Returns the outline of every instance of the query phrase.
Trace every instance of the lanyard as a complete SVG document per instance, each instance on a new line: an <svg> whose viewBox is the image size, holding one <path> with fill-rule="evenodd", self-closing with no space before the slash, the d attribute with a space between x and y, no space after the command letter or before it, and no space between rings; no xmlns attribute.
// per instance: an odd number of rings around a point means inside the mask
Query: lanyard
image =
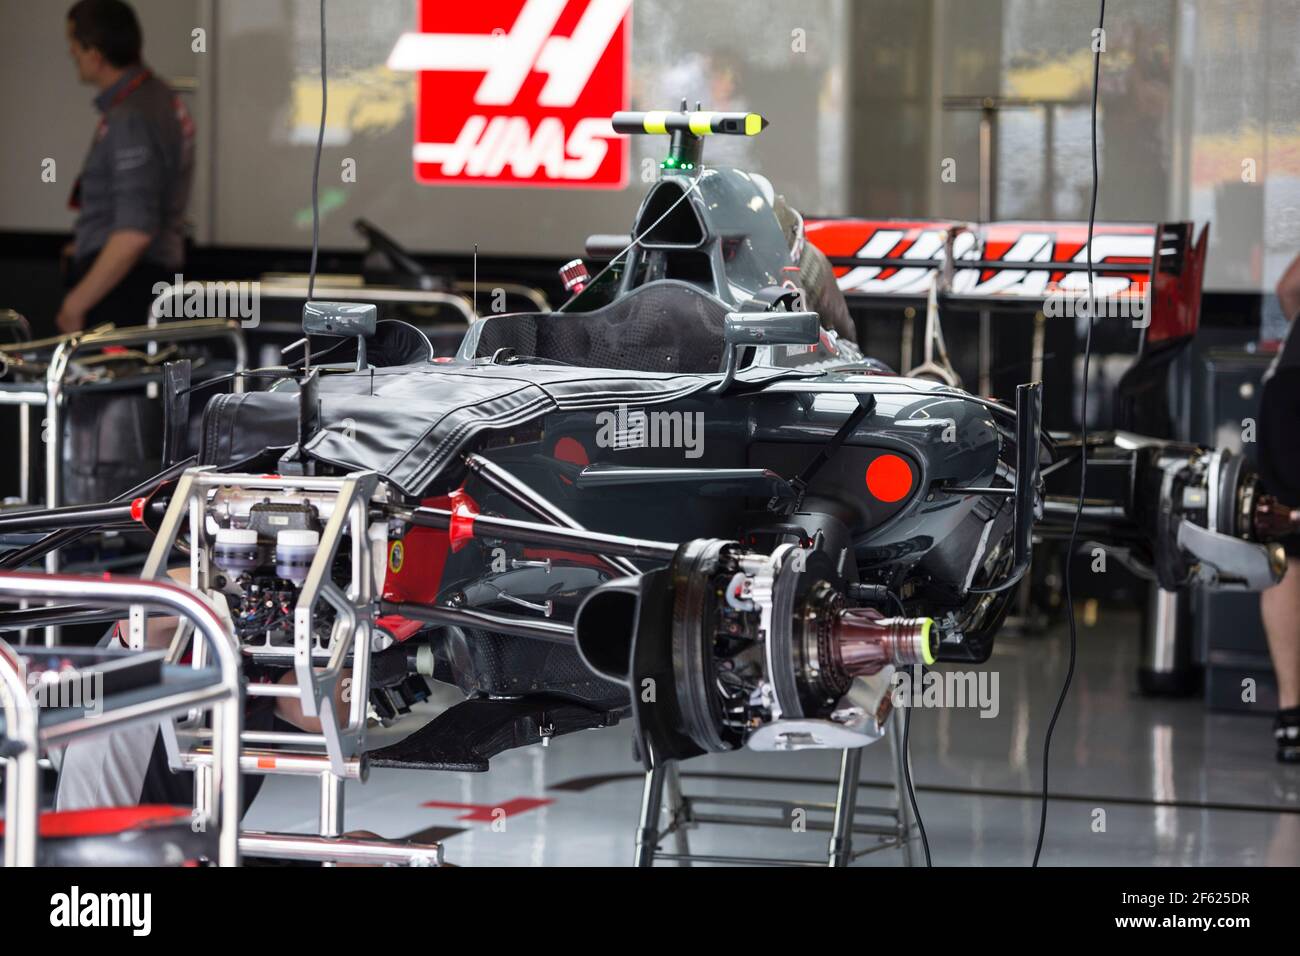
<svg viewBox="0 0 1300 956"><path fill-rule="evenodd" d="M108 109L118 106L123 102L145 82L152 77L152 71L144 68L111 98Z"/></svg>
<svg viewBox="0 0 1300 956"><path fill-rule="evenodd" d="M107 131L106 113L123 102L153 76L152 71L148 69L143 69L114 94L98 123L95 136L96 142L102 139ZM79 175L73 185L68 202L68 208L72 210L79 210L81 206L81 195L82 177Z"/></svg>

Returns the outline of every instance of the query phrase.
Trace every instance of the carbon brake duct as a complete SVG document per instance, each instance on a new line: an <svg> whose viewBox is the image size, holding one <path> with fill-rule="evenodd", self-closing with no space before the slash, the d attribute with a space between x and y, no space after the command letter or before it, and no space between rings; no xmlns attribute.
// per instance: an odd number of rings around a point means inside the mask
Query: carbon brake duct
<svg viewBox="0 0 1300 956"><path fill-rule="evenodd" d="M167 363L163 366L162 401L164 416L164 429L162 463L165 467L174 465L184 457L185 445L190 415L190 394L192 390L192 363L189 358Z"/></svg>
<svg viewBox="0 0 1300 956"><path fill-rule="evenodd" d="M1011 575L1016 581L1027 571L1032 557L1032 537L1033 527L1038 515L1036 510L1041 482L1039 455L1041 438L1042 384L1036 383L1017 385L1016 400L1016 414L1017 463L1014 505L1014 562Z"/></svg>
<svg viewBox="0 0 1300 956"><path fill-rule="evenodd" d="M1016 480L1013 495L1013 564L1004 582L992 588L971 588L971 593L992 593L1006 590L1014 586L1028 570L1032 557L1032 535L1035 522L1041 515L1041 474L1039 458L1041 439L1041 383L1017 385L1016 402Z"/></svg>
<svg viewBox="0 0 1300 956"><path fill-rule="evenodd" d="M697 682L679 680L681 673L704 673L697 660L700 651L697 628L678 626L680 640L692 645L678 649L681 659L675 658L674 641L663 638L675 632L674 580L700 572L699 560L716 555L718 541L701 541L684 544L671 566L609 581L594 590L580 607L574 625L577 650L586 666L601 677L627 687L631 704L637 756L648 771L668 760L686 759L709 752L694 739L688 727L709 727L711 720L692 720L693 714L706 709L704 692L688 693Z"/></svg>

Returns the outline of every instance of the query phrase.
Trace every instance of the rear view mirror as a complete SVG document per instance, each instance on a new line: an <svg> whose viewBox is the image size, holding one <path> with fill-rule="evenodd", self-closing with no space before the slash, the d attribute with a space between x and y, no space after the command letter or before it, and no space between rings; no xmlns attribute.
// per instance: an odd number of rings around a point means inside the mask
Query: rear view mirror
<svg viewBox="0 0 1300 956"><path fill-rule="evenodd" d="M711 390L716 394L724 393L730 388L739 364L738 350L747 346L782 345L816 345L820 340L821 330L819 314L813 312L732 312L725 315L723 335L727 348L722 380Z"/></svg>
<svg viewBox="0 0 1300 956"><path fill-rule="evenodd" d="M748 345L812 345L819 341L821 328L818 314L814 312L733 312L726 315L724 321L724 341L732 347Z"/></svg>
<svg viewBox="0 0 1300 956"><path fill-rule="evenodd" d="M305 335L331 335L343 337L357 337L357 352L356 371L363 371L367 366L365 339L374 335L377 325L377 306L371 303L340 302L309 300L304 304L302 324ZM308 358L305 362L304 371L310 360L310 345L306 347Z"/></svg>
<svg viewBox="0 0 1300 956"><path fill-rule="evenodd" d="M369 337L375 333L377 322L377 306L369 303L337 302L312 300L305 303L303 308L302 323L304 333L310 335L324 335Z"/></svg>

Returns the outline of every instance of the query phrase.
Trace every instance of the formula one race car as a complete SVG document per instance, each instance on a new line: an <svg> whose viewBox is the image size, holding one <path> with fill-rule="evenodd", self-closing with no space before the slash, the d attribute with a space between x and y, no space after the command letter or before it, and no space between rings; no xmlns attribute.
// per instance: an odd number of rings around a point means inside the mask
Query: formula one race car
<svg viewBox="0 0 1300 956"><path fill-rule="evenodd" d="M478 771L499 751L632 716L646 767L707 752L859 746L879 737L890 712L889 674L900 665L986 661L1017 585L1030 565L1033 534L1069 529L1077 486L1046 490L1071 475L1080 440L1042 432L1040 384L1019 385L1013 408L950 385L930 369L905 377L859 350L834 268L888 268L885 252L834 251L883 261L832 261L808 239L803 221L760 175L701 162L707 135L756 135L767 123L751 113L618 113L616 131L670 133L672 145L624 243L607 244L596 276L569 269L574 296L555 312L496 315L473 324L454 358L434 360L426 338L403 322L378 322L374 307L311 301L303 314L310 356L258 375L279 379L268 389L218 395L207 402L197 463L181 461L132 501L47 513L50 528L71 529L133 515L157 534L143 576L161 577L178 547L190 555L191 584L218 602L242 648L253 696L296 696L320 734L256 734L256 746L326 753L335 774L356 775L358 763ZM1108 466L1080 519L1084 536L1111 544L1163 586L1266 587L1285 569L1280 547L1261 543L1295 531L1300 516L1262 494L1239 456L1130 434L1089 436L1089 455ZM400 742L363 756L368 719L398 719L425 693L429 677L459 685L467 699ZM952 286L955 264L980 274L1008 266L950 224L929 251L933 319ZM204 728L182 725L167 732L175 765L201 765ZM1151 252L1148 263L1159 284L1186 282L1197 257ZM179 368L165 394L168 421L184 422L192 395ZM1037 256L1038 294L1057 286L1063 263ZM76 531L64 530L0 563L29 562ZM50 610L27 610L27 626L59 620ZM144 614L131 617L131 644L142 646ZM63 608L66 619L84 620L93 609Z"/></svg>

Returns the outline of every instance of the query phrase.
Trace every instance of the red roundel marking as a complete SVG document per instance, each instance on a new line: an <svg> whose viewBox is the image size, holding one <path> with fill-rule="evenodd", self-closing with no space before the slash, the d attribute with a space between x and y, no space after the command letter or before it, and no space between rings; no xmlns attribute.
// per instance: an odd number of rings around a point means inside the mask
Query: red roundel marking
<svg viewBox="0 0 1300 956"><path fill-rule="evenodd" d="M869 492L879 500L886 503L896 502L906 497L912 488L913 476L911 467L906 460L896 454L883 454L876 458L867 468L865 481Z"/></svg>
<svg viewBox="0 0 1300 956"><path fill-rule="evenodd" d="M556 442L552 455L558 460L581 466L586 466L590 464L589 456L584 446L577 440L571 437L562 437Z"/></svg>
<svg viewBox="0 0 1300 956"><path fill-rule="evenodd" d="M577 439L565 436L557 440L553 449L553 457L557 460L583 468L590 464L590 458L586 449ZM574 484L570 478L560 475L560 480L567 485Z"/></svg>

